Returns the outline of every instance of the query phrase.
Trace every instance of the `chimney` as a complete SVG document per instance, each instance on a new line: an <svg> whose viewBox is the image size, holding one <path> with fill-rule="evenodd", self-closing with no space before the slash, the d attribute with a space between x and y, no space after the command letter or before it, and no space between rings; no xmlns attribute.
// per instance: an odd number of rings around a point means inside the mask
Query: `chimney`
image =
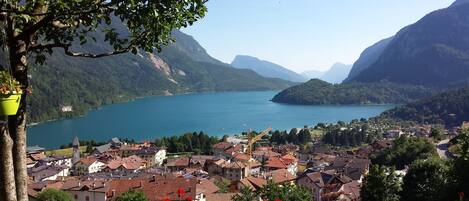
<svg viewBox="0 0 469 201"><path fill-rule="evenodd" d="M78 187L81 187L81 181L78 181Z"/></svg>
<svg viewBox="0 0 469 201"><path fill-rule="evenodd" d="M112 197L115 197L116 196L116 192L114 188L112 191Z"/></svg>
<svg viewBox="0 0 469 201"><path fill-rule="evenodd" d="M94 189L96 186L95 182L92 183L92 188Z"/></svg>
<svg viewBox="0 0 469 201"><path fill-rule="evenodd" d="M140 181L140 186L138 187L142 188L143 186L143 181Z"/></svg>

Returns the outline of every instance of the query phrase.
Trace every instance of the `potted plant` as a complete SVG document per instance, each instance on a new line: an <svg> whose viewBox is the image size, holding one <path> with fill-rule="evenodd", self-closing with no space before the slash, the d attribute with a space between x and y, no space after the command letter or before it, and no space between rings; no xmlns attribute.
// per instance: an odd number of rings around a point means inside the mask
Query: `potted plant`
<svg viewBox="0 0 469 201"><path fill-rule="evenodd" d="M1 116L16 115L16 114L18 110L21 98L23 91L22 91L20 83L13 78L10 74L10 73L4 70L0 70L0 114Z"/></svg>

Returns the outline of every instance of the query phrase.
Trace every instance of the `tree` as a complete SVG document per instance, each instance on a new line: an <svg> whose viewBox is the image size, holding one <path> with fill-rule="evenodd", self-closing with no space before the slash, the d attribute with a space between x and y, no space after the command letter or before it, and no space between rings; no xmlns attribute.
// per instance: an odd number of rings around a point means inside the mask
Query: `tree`
<svg viewBox="0 0 469 201"><path fill-rule="evenodd" d="M148 201L148 200L144 193L139 191L138 191L131 190L127 192L122 194L117 197L116 201Z"/></svg>
<svg viewBox="0 0 469 201"><path fill-rule="evenodd" d="M270 200L275 201L273 200L292 201L308 201L312 200L312 197L310 191L302 187L297 186L289 184L285 184L281 185L276 184L271 180L269 180L267 184L263 188L259 190L260 197L264 199L265 200Z"/></svg>
<svg viewBox="0 0 469 201"><path fill-rule="evenodd" d="M282 185L276 184L271 180L269 180L266 185L261 188L256 192L252 189L248 187L241 188L240 194L234 196L232 200L237 201L250 201L259 200L259 196L263 200L276 201L274 200L289 201L308 201L312 200L312 196L310 191L302 187L297 186L289 184L284 184Z"/></svg>
<svg viewBox="0 0 469 201"><path fill-rule="evenodd" d="M424 201L429 201L450 200L445 197L448 185L448 181L449 175L448 176L449 168L440 158L434 157L429 159L423 160L417 160L411 165L409 170L407 174L405 175L403 184L402 201L411 201L415 200Z"/></svg>
<svg viewBox="0 0 469 201"><path fill-rule="evenodd" d="M403 169L414 161L420 159L424 159L435 156L438 156L434 145L424 138L413 138L402 136L394 140L394 145L389 149L381 151L376 155L371 155L372 163L375 164L391 166L394 166L398 169Z"/></svg>
<svg viewBox="0 0 469 201"><path fill-rule="evenodd" d="M361 190L360 195L363 201L399 201L399 194L401 190L401 185L399 179L394 172L394 169L389 169L383 166L373 165L370 170L368 175L365 178Z"/></svg>
<svg viewBox="0 0 469 201"><path fill-rule="evenodd" d="M225 178L222 178L217 180L213 183L219 188L219 192L222 193L227 193L229 189L229 187L231 183L231 181Z"/></svg>
<svg viewBox="0 0 469 201"><path fill-rule="evenodd" d="M443 130L442 126L433 126L431 129L431 131L430 136L437 140L442 140L444 137L444 128Z"/></svg>
<svg viewBox="0 0 469 201"><path fill-rule="evenodd" d="M256 192L250 188L248 187L243 187L240 189L240 193L235 195L232 199L234 201L255 201L258 196Z"/></svg>
<svg viewBox="0 0 469 201"><path fill-rule="evenodd" d="M53 189L49 188L39 193L37 199L40 201L74 201L74 200L70 194L63 191L57 189Z"/></svg>
<svg viewBox="0 0 469 201"><path fill-rule="evenodd" d="M52 54L55 50L59 49L69 56L76 57L97 58L131 52L135 54L141 49L148 52L159 50L171 41L170 33L174 29L190 25L205 15L206 9L205 5L206 0L168 0L164 1L154 0L35 0L28 1L11 0L4 0L0 5L0 22L3 32L0 36L0 46L8 52L7 62L14 78L20 82L25 91L29 90L28 71L28 58L33 58L37 64L44 64L47 54ZM19 109L16 115L8 117L8 131L1 134L2 149L1 178L1 200L10 201L24 201L28 199L27 192L26 151L27 93L23 93ZM96 39L92 34L97 32L104 34L104 42L108 43L110 47L107 52L75 52L76 47ZM122 23L127 27L128 33L120 34L110 25L114 23ZM14 172L10 171L13 166Z"/></svg>
<svg viewBox="0 0 469 201"><path fill-rule="evenodd" d="M450 174L449 178L451 178L450 185L451 188L449 194L451 200L459 199L459 195L465 195L466 201L469 194L469 174L466 173L469 169L469 129L463 129L457 137L457 146L460 146L459 156L453 160L453 166L451 167Z"/></svg>

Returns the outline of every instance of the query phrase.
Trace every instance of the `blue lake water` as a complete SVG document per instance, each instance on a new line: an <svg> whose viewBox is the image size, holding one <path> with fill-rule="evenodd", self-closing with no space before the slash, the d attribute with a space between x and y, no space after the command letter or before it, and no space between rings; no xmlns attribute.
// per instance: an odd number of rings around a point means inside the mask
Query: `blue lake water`
<svg viewBox="0 0 469 201"><path fill-rule="evenodd" d="M269 91L265 92L242 92L206 93L159 97L149 97L136 100L131 102L104 106L98 110L91 111L83 117L39 124L28 128L28 145L37 145L48 148L56 148L63 144L71 142L74 136L78 136L80 140L106 141L112 137L131 138L137 140L152 140L162 136L179 135L187 132L202 131L211 135L221 136L225 134L236 134L249 129L258 130L271 126L275 129L289 130L289 129L306 125L314 125L320 122L327 123L341 121L349 121L356 118L365 118L377 115L383 111L395 107L391 105L345 106L309 106L280 104L269 101L278 91Z"/></svg>

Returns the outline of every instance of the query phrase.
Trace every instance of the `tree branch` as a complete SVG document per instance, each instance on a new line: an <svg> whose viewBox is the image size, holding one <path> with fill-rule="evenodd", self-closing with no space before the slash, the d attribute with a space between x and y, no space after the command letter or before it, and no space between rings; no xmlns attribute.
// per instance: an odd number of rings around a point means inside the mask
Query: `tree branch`
<svg viewBox="0 0 469 201"><path fill-rule="evenodd" d="M121 49L110 52L97 54L88 53L84 53L78 52L80 53L73 52L69 50L69 46L65 47L64 46L65 53L66 55L75 57L94 58L98 58L115 55L121 54L129 52L132 48L131 46Z"/></svg>

